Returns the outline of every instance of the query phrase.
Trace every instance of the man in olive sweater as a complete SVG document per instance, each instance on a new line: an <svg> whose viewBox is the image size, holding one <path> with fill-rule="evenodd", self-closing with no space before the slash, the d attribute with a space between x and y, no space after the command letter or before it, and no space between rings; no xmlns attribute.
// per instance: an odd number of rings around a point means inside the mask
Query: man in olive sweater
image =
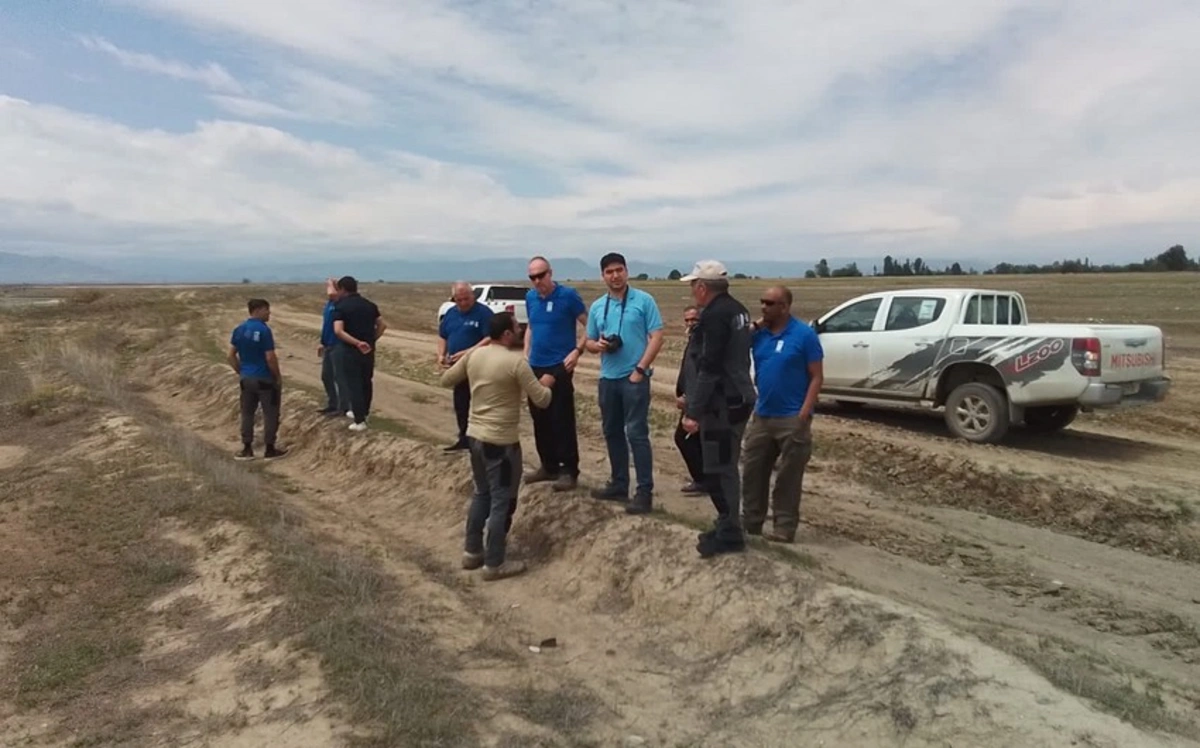
<svg viewBox="0 0 1200 748"><path fill-rule="evenodd" d="M469 570L483 567L483 580L492 581L520 574L526 569L524 562L505 560L506 540L517 505L517 494L522 475L522 456L519 435L519 414L527 399L539 408L549 407L555 378L547 373L539 380L522 354L517 321L510 312L494 314L489 322L489 339L484 346L473 349L442 374L440 381L443 387L452 388L464 381L469 382L471 399L467 433L475 489L468 512L463 567ZM485 526L487 531L486 549L484 543Z"/></svg>

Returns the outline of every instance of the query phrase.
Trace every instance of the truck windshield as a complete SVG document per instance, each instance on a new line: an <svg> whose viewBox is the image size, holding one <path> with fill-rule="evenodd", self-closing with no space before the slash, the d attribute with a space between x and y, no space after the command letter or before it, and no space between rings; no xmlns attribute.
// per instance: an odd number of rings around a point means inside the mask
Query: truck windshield
<svg viewBox="0 0 1200 748"><path fill-rule="evenodd" d="M1016 325L1024 323L1020 303L1014 296L1007 294L975 294L969 301L964 312L963 324L996 325Z"/></svg>
<svg viewBox="0 0 1200 748"><path fill-rule="evenodd" d="M519 286L492 286L488 300L503 301L524 301L526 297L527 289Z"/></svg>

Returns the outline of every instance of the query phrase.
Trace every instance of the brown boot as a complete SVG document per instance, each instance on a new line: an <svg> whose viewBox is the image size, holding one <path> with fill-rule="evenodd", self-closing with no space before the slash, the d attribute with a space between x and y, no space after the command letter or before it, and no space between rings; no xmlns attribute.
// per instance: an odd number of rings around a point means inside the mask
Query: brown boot
<svg viewBox="0 0 1200 748"><path fill-rule="evenodd" d="M466 570L473 570L478 569L484 565L484 553L474 553L464 552L462 558L462 568Z"/></svg>
<svg viewBox="0 0 1200 748"><path fill-rule="evenodd" d="M497 567L489 567L485 566L482 573L482 577L484 581L494 581L518 575L526 571L526 564L522 561L506 561Z"/></svg>
<svg viewBox="0 0 1200 748"><path fill-rule="evenodd" d="M525 474L524 481L527 484L553 481L558 477L554 474L549 472L543 467L540 467L535 471Z"/></svg>
<svg viewBox="0 0 1200 748"><path fill-rule="evenodd" d="M564 473L556 479L552 486L553 491L560 492L573 491L577 486L577 479L568 473Z"/></svg>
<svg viewBox="0 0 1200 748"><path fill-rule="evenodd" d="M790 544L794 542L794 533L790 534L774 529L763 534L764 539L768 541L777 543Z"/></svg>

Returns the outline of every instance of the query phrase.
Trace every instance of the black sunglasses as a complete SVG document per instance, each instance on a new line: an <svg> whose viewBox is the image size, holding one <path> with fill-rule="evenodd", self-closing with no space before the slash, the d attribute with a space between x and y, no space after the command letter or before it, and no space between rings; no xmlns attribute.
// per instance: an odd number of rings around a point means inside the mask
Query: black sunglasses
<svg viewBox="0 0 1200 748"><path fill-rule="evenodd" d="M774 306L781 303L781 302L774 300L764 299L760 299L760 303L764 306Z"/></svg>
<svg viewBox="0 0 1200 748"><path fill-rule="evenodd" d="M530 280L535 282L545 277L550 271L544 271L537 274L532 274L528 276Z"/></svg>

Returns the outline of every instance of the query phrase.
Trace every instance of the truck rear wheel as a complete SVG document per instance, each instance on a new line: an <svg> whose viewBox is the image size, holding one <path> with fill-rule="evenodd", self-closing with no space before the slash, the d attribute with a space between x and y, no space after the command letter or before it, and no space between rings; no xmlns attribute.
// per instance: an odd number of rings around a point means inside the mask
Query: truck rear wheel
<svg viewBox="0 0 1200 748"><path fill-rule="evenodd" d="M1048 406L1030 407L1025 410L1024 422L1027 429L1036 433L1050 433L1064 429L1075 419L1079 411L1078 405L1058 405L1056 406Z"/></svg>
<svg viewBox="0 0 1200 748"><path fill-rule="evenodd" d="M950 431L959 438L976 443L996 443L1006 435L1010 423L1009 412L1005 395L993 386L978 382L967 382L955 388L945 402L945 420Z"/></svg>

